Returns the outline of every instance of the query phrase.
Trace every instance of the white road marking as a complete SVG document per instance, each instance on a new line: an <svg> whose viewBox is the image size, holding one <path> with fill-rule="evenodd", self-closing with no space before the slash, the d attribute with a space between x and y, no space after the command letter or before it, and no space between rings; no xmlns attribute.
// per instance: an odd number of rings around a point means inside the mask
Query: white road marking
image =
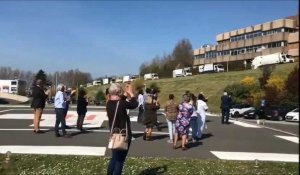
<svg viewBox="0 0 300 175"><path fill-rule="evenodd" d="M275 136L280 138L283 139L293 142L299 144L299 138L298 137L290 136L285 136L275 135Z"/></svg>
<svg viewBox="0 0 300 175"><path fill-rule="evenodd" d="M108 119L106 115L106 112L96 111L89 111L91 112L87 112L85 120L83 125L85 128L96 127L100 127L105 120L109 120ZM40 123L40 127L52 127L55 125L55 121L56 119L55 114L43 114L42 117L42 119ZM0 115L0 119L24 119L33 120L33 114L2 114L4 115ZM70 126L76 126L77 120L77 112L75 111L69 111L67 115L68 116L66 119L66 124ZM89 116L91 116L93 115L96 117L90 117L93 119L89 120L88 121ZM33 127L33 123L29 126Z"/></svg>
<svg viewBox="0 0 300 175"><path fill-rule="evenodd" d="M229 152L215 151L211 151L214 155L220 159L231 160L250 160L254 161L256 159L260 161L270 161L295 162L299 162L299 154L289 154L271 153L264 153L246 152Z"/></svg>
<svg viewBox="0 0 300 175"><path fill-rule="evenodd" d="M5 112L11 111L13 109L9 109L5 110L1 110L0 113Z"/></svg>
<svg viewBox="0 0 300 175"><path fill-rule="evenodd" d="M61 155L80 155L99 156L103 156L105 155L106 147L98 147L78 146L20 146L10 145L8 146L0 146L0 154L5 154L8 150L12 153L23 154L42 154Z"/></svg>
<svg viewBox="0 0 300 175"><path fill-rule="evenodd" d="M238 121L234 120L228 120L234 124L245 127L250 128L263 128L261 126L253 125L255 124L250 124Z"/></svg>

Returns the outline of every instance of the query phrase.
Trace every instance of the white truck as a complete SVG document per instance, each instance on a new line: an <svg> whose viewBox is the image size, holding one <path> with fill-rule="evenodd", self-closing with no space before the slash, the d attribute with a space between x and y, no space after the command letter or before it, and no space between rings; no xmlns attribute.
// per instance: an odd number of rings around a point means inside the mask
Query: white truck
<svg viewBox="0 0 300 175"><path fill-rule="evenodd" d="M199 68L199 73L205 73L220 72L224 72L224 66L221 64L203 64L205 65L200 65Z"/></svg>
<svg viewBox="0 0 300 175"><path fill-rule="evenodd" d="M109 78L104 78L102 79L103 85L108 84L109 84Z"/></svg>
<svg viewBox="0 0 300 175"><path fill-rule="evenodd" d="M97 86L101 85L101 81L97 80L95 80L92 82L93 86Z"/></svg>
<svg viewBox="0 0 300 175"><path fill-rule="evenodd" d="M183 69L177 69L173 70L172 75L173 78L178 77L191 76L192 75L192 71L191 73L190 69L185 68Z"/></svg>
<svg viewBox="0 0 300 175"><path fill-rule="evenodd" d="M128 82L132 81L131 80L130 75L126 75L124 76L123 77L123 83Z"/></svg>
<svg viewBox="0 0 300 175"><path fill-rule="evenodd" d="M117 77L115 81L115 83L122 83L123 81L123 77Z"/></svg>
<svg viewBox="0 0 300 175"><path fill-rule="evenodd" d="M144 80L150 80L159 79L158 74L156 73L147 73L149 74L144 74Z"/></svg>
<svg viewBox="0 0 300 175"><path fill-rule="evenodd" d="M123 76L123 83L128 82L130 82L135 81L138 76L139 75L127 75Z"/></svg>
<svg viewBox="0 0 300 175"><path fill-rule="evenodd" d="M285 63L290 63L294 62L294 59L290 58L290 56L284 53L280 53L280 52L278 53L270 54L268 55L258 56L253 59L251 65L252 69L256 69L261 66L264 65L274 64Z"/></svg>

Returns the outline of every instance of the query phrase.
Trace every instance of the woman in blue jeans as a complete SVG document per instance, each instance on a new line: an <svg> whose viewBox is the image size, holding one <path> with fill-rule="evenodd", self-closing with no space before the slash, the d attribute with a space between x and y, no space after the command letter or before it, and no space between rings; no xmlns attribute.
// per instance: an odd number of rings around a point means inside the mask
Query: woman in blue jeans
<svg viewBox="0 0 300 175"><path fill-rule="evenodd" d="M192 128L192 141L193 143L197 141L198 140L197 135L197 133L198 129L197 131L198 125L197 120L199 116L197 112L196 113L197 107L197 97L193 94L191 94L191 99L190 103L193 107L193 112L191 116L190 125L191 130ZM187 131L188 133L188 130Z"/></svg>
<svg viewBox="0 0 300 175"><path fill-rule="evenodd" d="M138 103L133 93L132 86L129 84L127 84L123 92L123 89L121 85L117 83L112 83L109 89L109 98L106 105L108 119L109 121L109 128L119 128L120 130L125 129L127 124L128 142L128 149L126 150L112 150L112 157L110 161L108 166L107 173L109 175L121 175L124 164L128 151L130 147L132 135L130 119L127 113L127 109L134 109L138 107ZM113 127L112 125L115 113L116 111L116 117L115 122ZM117 107L118 101L119 102L118 109Z"/></svg>

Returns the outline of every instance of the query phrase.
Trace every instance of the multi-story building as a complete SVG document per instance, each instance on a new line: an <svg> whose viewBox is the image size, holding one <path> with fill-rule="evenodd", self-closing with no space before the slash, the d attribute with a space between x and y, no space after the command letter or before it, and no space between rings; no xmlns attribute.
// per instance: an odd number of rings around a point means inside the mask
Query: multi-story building
<svg viewBox="0 0 300 175"><path fill-rule="evenodd" d="M217 45L206 45L204 47L194 50L194 66L211 63L219 63L223 64L225 68L231 65L242 68L250 67L251 61L255 56L265 55L279 52L283 52L287 53L293 57L298 61L299 59L299 24L298 15L286 18L280 19L265 23L251 26L244 28L231 31L219 34L216 37Z"/></svg>

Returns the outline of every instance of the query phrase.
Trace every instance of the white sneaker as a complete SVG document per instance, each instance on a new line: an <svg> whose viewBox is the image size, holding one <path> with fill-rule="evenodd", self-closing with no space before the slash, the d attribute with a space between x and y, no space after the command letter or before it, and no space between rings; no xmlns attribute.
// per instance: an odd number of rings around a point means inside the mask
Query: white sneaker
<svg viewBox="0 0 300 175"><path fill-rule="evenodd" d="M173 140L167 140L168 143L173 143Z"/></svg>

